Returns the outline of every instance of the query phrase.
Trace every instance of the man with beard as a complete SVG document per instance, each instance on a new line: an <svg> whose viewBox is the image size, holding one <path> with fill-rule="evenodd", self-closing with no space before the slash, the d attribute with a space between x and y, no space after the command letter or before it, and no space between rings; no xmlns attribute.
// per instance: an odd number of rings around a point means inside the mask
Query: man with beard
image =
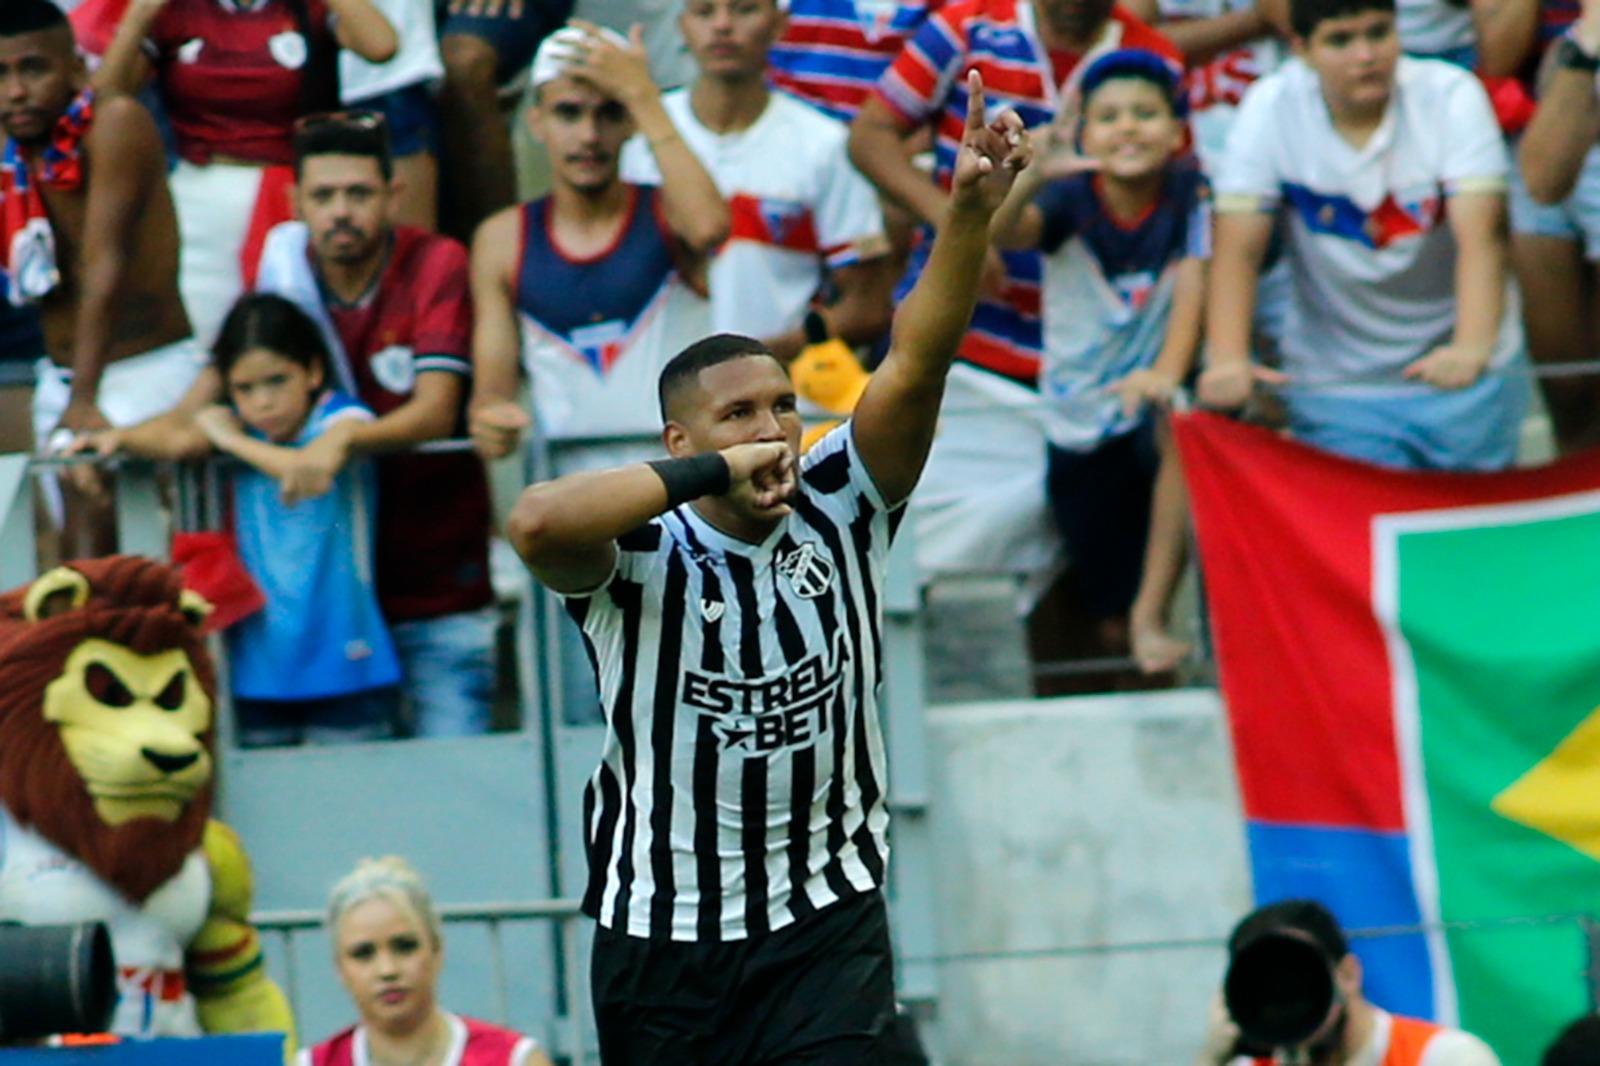
<svg viewBox="0 0 1600 1066"><path fill-rule="evenodd" d="M531 77L536 102L527 114L531 132L547 149L553 171L550 195L497 213L482 225L472 248L472 280L476 317L473 346L475 384L470 431L481 454L492 459L509 454L532 422L544 438L557 443L555 474L651 458L660 454L656 382L667 359L710 328L703 294L708 258L728 233L729 211L709 176L671 123L649 72L637 25L630 39L580 22L547 38L536 56ZM576 628L563 627L561 698L569 722L597 720L596 690ZM636 132L647 141L664 180L658 187L624 183L619 174L620 147ZM519 401L519 355L530 382L533 419ZM631 437L638 440L577 447L573 438Z"/></svg>
<svg viewBox="0 0 1600 1066"><path fill-rule="evenodd" d="M257 287L289 297L319 323L332 353L336 383L375 412L372 422L340 421L298 453L298 465L281 480L287 499L324 494L339 470L356 455L396 451L457 434L467 389L472 316L465 249L449 238L390 223L395 190L387 130L382 118L373 112L345 112L302 119L295 133L295 205L301 221L274 228L263 252ZM375 573L380 602L400 656L410 729L420 736L460 736L486 731L494 681L493 640L497 620L488 573L489 501L481 464L469 454L405 454L379 456ZM205 454L210 444L192 425L191 413L224 397L216 371L208 368L158 433L133 433L140 451L182 455ZM102 452L133 443L108 433L93 443Z"/></svg>
<svg viewBox="0 0 1600 1066"><path fill-rule="evenodd" d="M1333 990L1325 1018L1312 1036L1299 1046L1277 1048L1259 1058L1244 1050L1238 1029L1224 1011L1215 1018L1206 1051L1201 1054L1196 1066L1299 1064L1303 1066L1500 1066L1491 1048L1474 1036L1425 1021L1390 1014L1367 1001L1362 992L1362 961L1351 951L1337 919L1320 903L1307 899L1294 899L1263 906L1242 919L1229 937L1230 962L1266 936L1291 937L1314 946L1331 970ZM1305 987L1293 974L1260 974L1262 986L1283 997ZM1262 1012L1280 1020L1292 1011L1275 1009L1269 1004Z"/></svg>
<svg viewBox="0 0 1600 1066"><path fill-rule="evenodd" d="M33 406L34 432L41 452L55 436L139 422L167 409L205 364L176 291L178 230L165 175L165 160L155 124L141 105L128 98L95 99L64 15L47 0L7 0L0 8L0 121L6 136L0 168L0 287L14 307L38 306L49 359L39 360ZM112 550L108 521L93 544L74 545L74 552L93 554Z"/></svg>

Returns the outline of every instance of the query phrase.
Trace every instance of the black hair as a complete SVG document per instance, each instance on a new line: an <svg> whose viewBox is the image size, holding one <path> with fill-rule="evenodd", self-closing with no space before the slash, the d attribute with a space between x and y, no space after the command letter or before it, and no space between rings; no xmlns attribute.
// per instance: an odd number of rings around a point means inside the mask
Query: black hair
<svg viewBox="0 0 1600 1066"><path fill-rule="evenodd" d="M696 383L702 370L736 359L755 356L763 356L777 360L773 352L759 340L738 334L722 333L705 338L690 345L672 358L661 372L657 389L662 421L671 421L668 410L671 399L687 385Z"/></svg>
<svg viewBox="0 0 1600 1066"><path fill-rule="evenodd" d="M1600 1066L1600 1016L1591 1014L1581 1018L1568 1025L1545 1051L1540 1061L1540 1066Z"/></svg>
<svg viewBox="0 0 1600 1066"><path fill-rule="evenodd" d="M394 167L388 124L380 113L368 111L345 111L314 114L301 119L296 125L292 143L294 170L297 181L301 178L305 159L321 155L344 155L369 157L377 162L383 178L386 182L393 178Z"/></svg>
<svg viewBox="0 0 1600 1066"><path fill-rule="evenodd" d="M212 349L213 364L225 380L232 366L246 353L255 349L267 349L308 369L321 369L325 383L329 377L332 365L326 342L319 327L299 306L284 297L269 293L247 293L236 302L225 318Z"/></svg>
<svg viewBox="0 0 1600 1066"><path fill-rule="evenodd" d="M1290 0L1290 23L1294 34L1305 39L1310 38L1318 25L1325 20L1347 17L1374 11L1396 14L1396 0Z"/></svg>
<svg viewBox="0 0 1600 1066"><path fill-rule="evenodd" d="M310 0L288 0L288 4L298 32L307 45L307 58L301 69L301 89L300 110L302 114L310 114L338 107L341 100L339 76L338 42L325 25L320 25L313 19Z"/></svg>
<svg viewBox="0 0 1600 1066"><path fill-rule="evenodd" d="M1331 963L1336 964L1349 953L1348 941L1336 918L1323 904L1311 899L1290 899L1263 906L1245 916L1235 927L1229 936L1228 949L1230 956L1260 935L1276 930L1291 929L1309 936Z"/></svg>
<svg viewBox="0 0 1600 1066"><path fill-rule="evenodd" d="M70 33L70 25L63 11L49 0L3 0L0 4L0 37L10 37L52 30L65 29Z"/></svg>

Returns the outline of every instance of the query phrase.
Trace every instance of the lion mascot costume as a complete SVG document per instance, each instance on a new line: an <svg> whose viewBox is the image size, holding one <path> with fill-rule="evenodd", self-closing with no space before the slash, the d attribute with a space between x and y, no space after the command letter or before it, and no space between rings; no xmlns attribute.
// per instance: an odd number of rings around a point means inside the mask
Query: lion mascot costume
<svg viewBox="0 0 1600 1066"><path fill-rule="evenodd" d="M248 921L252 888L248 864L237 836L212 819L215 672L201 630L211 606L181 583L177 570L139 557L109 557L58 567L23 588L0 595L0 919L34 925L103 921L108 925L118 968L118 1001L111 1030L122 1035L149 1036L280 1030L293 1042L291 1015L283 993L265 976L259 939Z"/></svg>

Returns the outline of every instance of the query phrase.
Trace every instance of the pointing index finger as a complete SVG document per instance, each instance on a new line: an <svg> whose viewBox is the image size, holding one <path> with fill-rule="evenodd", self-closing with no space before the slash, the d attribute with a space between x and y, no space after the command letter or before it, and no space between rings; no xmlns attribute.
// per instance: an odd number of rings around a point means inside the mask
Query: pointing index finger
<svg viewBox="0 0 1600 1066"><path fill-rule="evenodd" d="M966 120L966 128L969 132L981 129L985 126L985 102L981 75L976 68L968 71L967 84L969 97Z"/></svg>

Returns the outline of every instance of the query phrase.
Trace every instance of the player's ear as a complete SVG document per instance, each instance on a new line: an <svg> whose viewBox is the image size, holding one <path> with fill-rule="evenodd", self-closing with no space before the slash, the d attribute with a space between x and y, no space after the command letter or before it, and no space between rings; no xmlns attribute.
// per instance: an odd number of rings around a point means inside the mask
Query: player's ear
<svg viewBox="0 0 1600 1066"><path fill-rule="evenodd" d="M695 451L689 440L689 435L687 429L677 421L668 421L662 432L663 443L669 456L676 458L681 458L693 455Z"/></svg>

